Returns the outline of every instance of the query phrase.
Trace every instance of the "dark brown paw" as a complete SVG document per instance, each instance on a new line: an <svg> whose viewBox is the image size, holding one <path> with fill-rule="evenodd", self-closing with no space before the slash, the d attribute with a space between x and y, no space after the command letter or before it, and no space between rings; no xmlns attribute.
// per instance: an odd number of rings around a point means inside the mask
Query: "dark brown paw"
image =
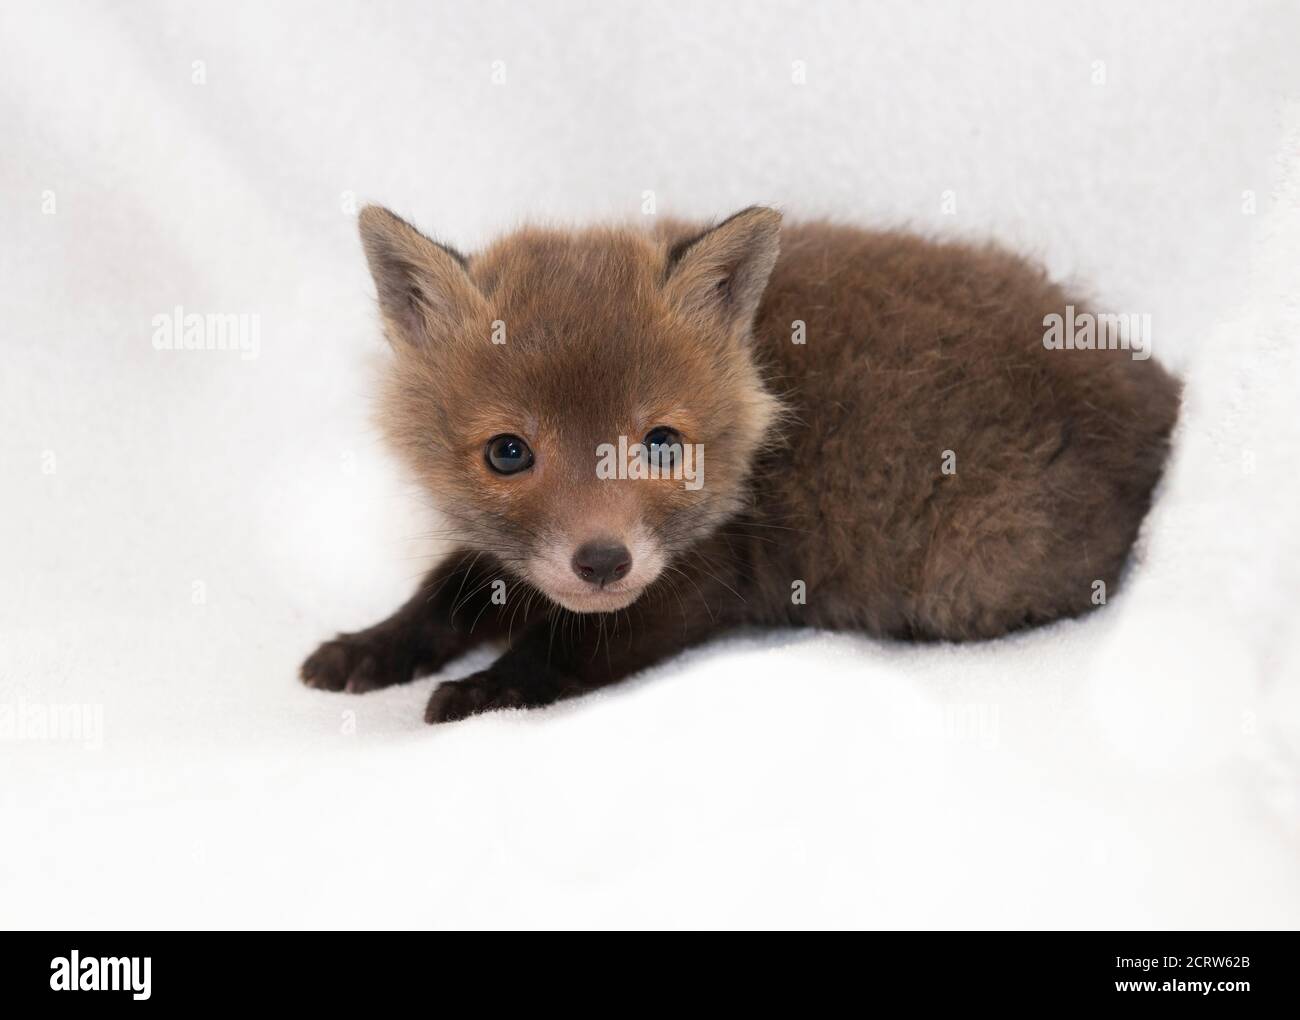
<svg viewBox="0 0 1300 1020"><path fill-rule="evenodd" d="M425 721L431 724L455 721L482 712L500 708L522 707L522 692L504 687L490 670L485 670L458 681L444 682L434 691L426 708Z"/></svg>
<svg viewBox="0 0 1300 1020"><path fill-rule="evenodd" d="M393 651L390 645L357 634L340 636L321 645L301 666L300 677L306 685L320 689L360 693L410 681L414 675L414 665L410 657Z"/></svg>
<svg viewBox="0 0 1300 1020"><path fill-rule="evenodd" d="M481 671L459 681L444 682L434 691L426 708L425 721L432 724L456 721L478 713L503 709L541 707L578 691L578 687L543 667L533 671L504 670L497 666Z"/></svg>

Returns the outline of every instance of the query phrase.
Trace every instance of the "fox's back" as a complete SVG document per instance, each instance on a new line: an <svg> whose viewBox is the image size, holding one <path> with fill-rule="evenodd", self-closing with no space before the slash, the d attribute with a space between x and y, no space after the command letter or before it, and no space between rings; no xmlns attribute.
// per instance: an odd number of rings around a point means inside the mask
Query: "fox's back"
<svg viewBox="0 0 1300 1020"><path fill-rule="evenodd" d="M1012 628L1085 610L1097 602L1098 582L1112 587L1139 527L1164 461L1178 403L1178 384L1153 361L1138 361L1127 350L1052 350L1044 346L1044 318L1064 311L1071 299L1036 267L1001 250L932 243L913 236L812 223L788 228L754 328L757 356L769 384L792 410L783 441L755 471L755 508L781 542L756 544L756 556L806 584L808 604L784 610L792 619L824 626L866 627L879 633L952 639L992 636Z"/></svg>

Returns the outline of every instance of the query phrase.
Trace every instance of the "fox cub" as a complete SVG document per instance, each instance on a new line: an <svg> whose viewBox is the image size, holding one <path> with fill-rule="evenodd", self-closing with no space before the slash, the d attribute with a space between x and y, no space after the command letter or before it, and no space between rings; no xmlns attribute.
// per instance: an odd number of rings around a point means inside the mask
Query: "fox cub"
<svg viewBox="0 0 1300 1020"><path fill-rule="evenodd" d="M1126 342L1050 343L1044 325L1075 310L1070 297L1035 267L1005 252L825 223L787 226L772 208L749 208L711 227L662 221L654 228L522 229L469 257L425 236L391 212L371 206L360 215L360 229L392 355L380 416L391 446L440 506L455 545L407 603L381 624L325 642L301 667L305 683L328 690L367 691L432 673L482 641L507 645L491 667L434 690L425 717L436 724L490 709L540 706L606 685L734 626L816 627L910 640L976 640L1088 611L1116 581L1160 477L1180 400L1177 382Z"/></svg>

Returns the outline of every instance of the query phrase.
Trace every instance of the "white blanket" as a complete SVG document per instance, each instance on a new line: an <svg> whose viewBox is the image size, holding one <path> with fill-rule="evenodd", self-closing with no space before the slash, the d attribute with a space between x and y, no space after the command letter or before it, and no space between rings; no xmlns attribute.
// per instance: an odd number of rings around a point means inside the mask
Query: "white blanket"
<svg viewBox="0 0 1300 1020"><path fill-rule="evenodd" d="M1275 927L1300 925L1300 538L1300 366L1300 137L1294 4L1134 3L558 4L72 3L7 0L0 10L0 918L4 927L523 926ZM434 679L360 697L308 691L295 680L298 662L326 635L372 623L403 601L427 562L430 521L368 422L375 363L385 354L353 219L357 202L379 201L467 249L525 219L640 218L651 191L656 212L712 218L751 204L953 236L999 238L1077 284L1104 310L1151 313L1156 354L1188 383L1174 458L1124 587L1094 616L985 645L914 647L818 633L737 635L606 692L540 712L495 714L436 729L420 721ZM157 350L158 320L176 311L257 316L257 352ZM442 674L457 677L487 661L481 653Z"/></svg>

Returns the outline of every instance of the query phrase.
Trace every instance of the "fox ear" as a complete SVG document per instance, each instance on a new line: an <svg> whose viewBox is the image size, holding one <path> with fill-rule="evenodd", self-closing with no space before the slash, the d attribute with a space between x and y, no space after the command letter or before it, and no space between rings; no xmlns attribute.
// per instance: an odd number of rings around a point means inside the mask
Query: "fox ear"
<svg viewBox="0 0 1300 1020"><path fill-rule="evenodd" d="M488 303L469 276L467 259L454 249L437 243L385 208L369 204L360 211L359 228L369 267L377 289L380 307L391 341L419 345L440 338L465 319L486 314Z"/></svg>
<svg viewBox="0 0 1300 1020"><path fill-rule="evenodd" d="M730 334L744 334L752 325L754 316L779 253L780 212L767 207L749 207L703 233L677 242L668 251L664 294L688 317L708 320L715 325L720 322Z"/></svg>

